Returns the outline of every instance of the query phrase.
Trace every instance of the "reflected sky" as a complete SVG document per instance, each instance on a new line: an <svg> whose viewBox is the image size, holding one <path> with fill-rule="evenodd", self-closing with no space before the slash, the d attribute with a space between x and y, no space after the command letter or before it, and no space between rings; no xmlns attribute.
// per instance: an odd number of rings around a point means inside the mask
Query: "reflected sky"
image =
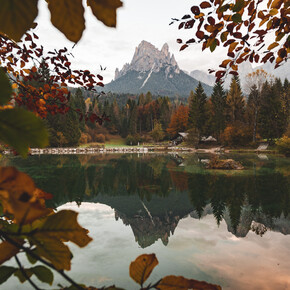
<svg viewBox="0 0 290 290"><path fill-rule="evenodd" d="M162 276L172 274L185 276L219 284L225 289L290 289L289 271L290 267L290 237L277 232L267 231L262 238L251 231L246 238L238 238L228 231L226 224L223 220L218 228L214 216L209 214L199 221L189 216L180 221L167 246L159 240L151 246L143 250L134 241L133 234L129 226L125 226L121 221L116 222L114 210L106 206L98 204L83 203L80 208L73 204L67 204L58 209L72 209L80 212L79 223L88 228L93 239L92 243L86 249L80 249L73 247L74 256L72 270L72 275L82 282L90 281L92 285L108 285L115 281L119 281L118 285L133 290L135 284L128 276L129 263L142 253L156 253L160 263L152 273L151 281L155 281Z"/></svg>

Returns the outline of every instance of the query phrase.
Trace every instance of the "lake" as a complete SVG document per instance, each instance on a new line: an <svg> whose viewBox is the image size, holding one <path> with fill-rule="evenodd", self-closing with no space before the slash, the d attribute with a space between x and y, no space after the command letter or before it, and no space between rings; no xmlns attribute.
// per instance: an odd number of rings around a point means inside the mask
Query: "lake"
<svg viewBox="0 0 290 290"><path fill-rule="evenodd" d="M47 205L57 209L69 208L78 211L80 224L89 230L93 241L86 247L81 249L71 244L73 254L72 269L69 273L77 282L98 287L113 284L126 289L138 289L137 284L129 278L129 264L141 253L155 253L160 263L153 271L148 281L155 282L165 275L173 274L221 285L223 289L290 289L290 159L270 155L240 154L224 156L241 162L246 169L241 171L221 171L204 169L209 156L204 154L100 154L98 155L79 155L59 156L51 155L31 156L26 159L18 157L10 157L1 161L3 166L14 166L33 177L38 187L53 194L54 198L48 201ZM0 289L31 289L28 284L21 285L16 278L10 278ZM66 285L56 273L54 286L59 283Z"/></svg>

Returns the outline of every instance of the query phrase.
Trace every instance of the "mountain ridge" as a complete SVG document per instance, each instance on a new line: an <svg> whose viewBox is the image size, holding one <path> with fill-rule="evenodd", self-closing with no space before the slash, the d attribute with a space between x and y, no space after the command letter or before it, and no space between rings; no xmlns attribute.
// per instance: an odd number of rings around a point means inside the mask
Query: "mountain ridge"
<svg viewBox="0 0 290 290"><path fill-rule="evenodd" d="M114 93L132 93L136 94L145 93L149 91L154 95L181 96L189 96L191 90L193 90L198 86L198 81L182 71L179 67L175 59L174 54L169 53L169 47L166 42L159 51L154 45L144 40L136 48L131 62L125 64L121 70L117 68L115 72L115 78L109 84L105 85L104 91L110 91ZM204 89L207 95L210 95L212 91L212 87L203 83Z"/></svg>

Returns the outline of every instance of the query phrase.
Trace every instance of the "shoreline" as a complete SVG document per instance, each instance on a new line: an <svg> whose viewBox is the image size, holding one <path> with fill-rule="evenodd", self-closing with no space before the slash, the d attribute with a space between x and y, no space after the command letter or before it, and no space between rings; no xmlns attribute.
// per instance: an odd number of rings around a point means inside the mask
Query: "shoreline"
<svg viewBox="0 0 290 290"><path fill-rule="evenodd" d="M131 147L127 146L125 147L107 147L109 148L101 147L78 147L46 148L31 148L29 152L30 155L69 155L80 154L78 155L88 154L127 153L170 153L174 152L185 153L206 153L210 154L233 153L245 153L268 154L277 154L277 152L273 150L265 150L243 149L242 150L236 149L226 149L219 147L201 149L197 149L188 147L172 147L163 146L155 147L147 146L139 147L133 146ZM7 155L14 154L14 150L9 149L2 151L2 154Z"/></svg>

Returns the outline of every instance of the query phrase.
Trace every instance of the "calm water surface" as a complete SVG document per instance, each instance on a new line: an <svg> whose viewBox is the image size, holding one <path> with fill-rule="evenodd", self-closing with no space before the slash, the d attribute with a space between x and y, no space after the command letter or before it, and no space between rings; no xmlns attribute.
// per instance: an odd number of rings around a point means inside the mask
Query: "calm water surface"
<svg viewBox="0 0 290 290"><path fill-rule="evenodd" d="M226 171L206 170L204 165L209 156L192 154L184 155L139 155L135 154L119 155L108 155L56 156L32 156L25 160L14 156L3 161L1 165L12 165L32 176L40 188L55 195L48 205L59 209L70 208L80 212L79 222L88 229L93 240L86 248L81 249L71 244L73 255L71 276L78 282L96 286L116 284L127 289L137 289L137 285L129 277L128 270L130 262L143 253L156 253L159 263L151 275L149 281L156 281L163 276L173 274L206 281L220 285L225 289L290 289L290 159L267 155L228 155L224 157L240 161L246 168L242 171ZM22 285L14 278L0 286L0 289L29 289L29 284ZM55 286L59 283L66 284L55 274Z"/></svg>

